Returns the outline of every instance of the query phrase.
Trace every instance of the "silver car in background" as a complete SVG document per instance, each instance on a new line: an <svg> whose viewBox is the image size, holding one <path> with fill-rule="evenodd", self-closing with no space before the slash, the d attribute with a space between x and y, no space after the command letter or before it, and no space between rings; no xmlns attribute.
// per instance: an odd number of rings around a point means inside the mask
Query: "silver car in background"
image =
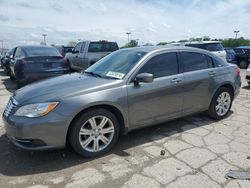
<svg viewBox="0 0 250 188"><path fill-rule="evenodd" d="M3 115L7 135L14 144L25 149L36 150L65 147L67 140L76 152L86 157L93 157L101 155L109 151L117 141L120 134L125 134L132 130L168 121L195 113L206 111L210 117L218 120L228 116L234 98L238 95L241 82L239 69L236 65L230 64L213 54L207 51L195 48L181 47L140 47L119 50L105 57L89 68L83 73L75 73L35 83L16 91L10 99Z"/></svg>

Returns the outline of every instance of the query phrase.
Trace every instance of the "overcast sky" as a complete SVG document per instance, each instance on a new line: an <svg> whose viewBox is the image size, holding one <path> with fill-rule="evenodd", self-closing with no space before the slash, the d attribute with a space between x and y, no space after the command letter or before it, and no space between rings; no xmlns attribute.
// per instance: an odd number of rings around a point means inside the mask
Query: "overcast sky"
<svg viewBox="0 0 250 188"><path fill-rule="evenodd" d="M121 45L125 44L127 40L126 32L131 32L131 39L139 39L139 44L150 42L155 44L161 41L170 41L191 38L189 37L209 36L213 38L225 38L234 37L234 30L240 30L239 36L250 38L250 0L104 0L21 0L0 0L0 40L4 39L4 45L8 47L23 44L40 44L43 32L47 34L47 40L49 44L67 44L70 40L86 39L97 40L104 39L118 42Z"/></svg>

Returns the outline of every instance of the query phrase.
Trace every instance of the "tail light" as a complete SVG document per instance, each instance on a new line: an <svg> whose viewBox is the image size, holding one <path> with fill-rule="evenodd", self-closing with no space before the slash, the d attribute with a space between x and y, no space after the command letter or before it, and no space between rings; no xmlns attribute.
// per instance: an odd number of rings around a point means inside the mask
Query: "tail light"
<svg viewBox="0 0 250 188"><path fill-rule="evenodd" d="M240 78L240 68L238 66L236 69L236 76L239 76Z"/></svg>

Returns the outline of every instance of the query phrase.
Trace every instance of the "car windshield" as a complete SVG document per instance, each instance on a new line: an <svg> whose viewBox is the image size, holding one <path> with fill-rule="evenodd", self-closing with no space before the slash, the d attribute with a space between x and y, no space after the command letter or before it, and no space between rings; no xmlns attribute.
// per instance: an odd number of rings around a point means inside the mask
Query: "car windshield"
<svg viewBox="0 0 250 188"><path fill-rule="evenodd" d="M209 51L223 51L224 50L223 46L219 43L207 43L209 44L205 44L205 49Z"/></svg>
<svg viewBox="0 0 250 188"><path fill-rule="evenodd" d="M27 54L29 56L61 56L57 49L52 47L51 48L47 47L25 47L24 50Z"/></svg>
<svg viewBox="0 0 250 188"><path fill-rule="evenodd" d="M86 73L90 73L93 75L97 75L100 77L107 77L117 79L123 79L126 74L138 63L140 59L145 56L146 52L143 52L131 50L123 50L111 54L98 61L97 63L88 68L85 72Z"/></svg>

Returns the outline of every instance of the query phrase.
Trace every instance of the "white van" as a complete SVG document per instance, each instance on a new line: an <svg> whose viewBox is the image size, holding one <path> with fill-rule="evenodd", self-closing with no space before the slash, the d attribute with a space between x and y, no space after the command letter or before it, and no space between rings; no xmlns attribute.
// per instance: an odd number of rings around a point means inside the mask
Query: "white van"
<svg viewBox="0 0 250 188"><path fill-rule="evenodd" d="M220 41L203 41L201 42L189 42L185 43L185 46L193 47L198 48L204 49L209 51L213 53L226 60L226 52L223 46Z"/></svg>

